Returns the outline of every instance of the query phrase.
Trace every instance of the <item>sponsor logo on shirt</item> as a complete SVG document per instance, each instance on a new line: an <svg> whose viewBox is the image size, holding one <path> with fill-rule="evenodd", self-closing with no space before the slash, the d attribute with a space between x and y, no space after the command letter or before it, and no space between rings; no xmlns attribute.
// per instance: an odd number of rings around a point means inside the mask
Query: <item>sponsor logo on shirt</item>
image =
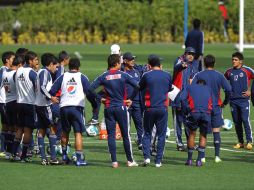
<svg viewBox="0 0 254 190"><path fill-rule="evenodd" d="M106 76L106 80L113 80L120 79L121 78L121 74L116 74L112 75L108 75Z"/></svg>
<svg viewBox="0 0 254 190"><path fill-rule="evenodd" d="M71 78L67 83L67 92L72 95L75 94L76 90L77 83L74 78Z"/></svg>
<svg viewBox="0 0 254 190"><path fill-rule="evenodd" d="M19 76L18 76L17 80L18 78L18 81L20 81L24 82L25 80L24 74L23 73Z"/></svg>
<svg viewBox="0 0 254 190"><path fill-rule="evenodd" d="M242 77L243 77L243 73L240 73L239 76Z"/></svg>

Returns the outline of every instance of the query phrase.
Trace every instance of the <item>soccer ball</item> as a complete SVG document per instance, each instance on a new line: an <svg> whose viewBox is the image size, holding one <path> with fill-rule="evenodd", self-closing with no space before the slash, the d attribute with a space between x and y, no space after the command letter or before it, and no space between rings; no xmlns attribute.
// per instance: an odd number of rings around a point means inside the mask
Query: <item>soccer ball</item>
<svg viewBox="0 0 254 190"><path fill-rule="evenodd" d="M93 137L99 135L99 131L96 125L87 125L86 127L86 131L87 135Z"/></svg>
<svg viewBox="0 0 254 190"><path fill-rule="evenodd" d="M229 130L232 129L233 125L233 122L232 121L228 119L224 119L224 125L221 127L225 130Z"/></svg>

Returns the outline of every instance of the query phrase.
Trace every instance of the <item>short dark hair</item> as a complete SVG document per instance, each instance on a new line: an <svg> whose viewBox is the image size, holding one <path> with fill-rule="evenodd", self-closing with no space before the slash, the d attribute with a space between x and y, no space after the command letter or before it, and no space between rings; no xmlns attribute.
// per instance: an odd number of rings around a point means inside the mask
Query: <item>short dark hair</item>
<svg viewBox="0 0 254 190"><path fill-rule="evenodd" d="M209 54L206 56L205 56L204 60L204 64L206 68L214 68L215 62L215 57L213 55Z"/></svg>
<svg viewBox="0 0 254 190"><path fill-rule="evenodd" d="M206 81L202 79L198 79L196 83L197 84L206 85Z"/></svg>
<svg viewBox="0 0 254 190"><path fill-rule="evenodd" d="M15 53L17 55L25 55L29 50L26 48L18 48Z"/></svg>
<svg viewBox="0 0 254 190"><path fill-rule="evenodd" d="M51 53L44 53L41 57L41 64L44 66L49 66L51 62L52 63L54 64L52 65L56 65L58 63L58 59Z"/></svg>
<svg viewBox="0 0 254 190"><path fill-rule="evenodd" d="M13 61L12 65L14 66L18 66L20 64L24 65L25 61L24 62L24 57L19 55L16 55Z"/></svg>
<svg viewBox="0 0 254 190"><path fill-rule="evenodd" d="M12 58L10 57L15 56L15 53L11 51L7 51L3 53L2 56L2 60L3 64L6 64L6 60Z"/></svg>
<svg viewBox="0 0 254 190"><path fill-rule="evenodd" d="M239 52L236 52L232 54L232 58L235 57L236 57L240 60L244 60L244 58L243 54Z"/></svg>
<svg viewBox="0 0 254 190"><path fill-rule="evenodd" d="M29 64L29 60L32 60L36 58L37 57L38 57L36 53L32 51L28 51L25 56L25 61L28 65Z"/></svg>
<svg viewBox="0 0 254 190"><path fill-rule="evenodd" d="M152 54L148 56L148 64L152 67L157 67L155 66L160 67L161 65L161 60L163 59L158 56L154 54Z"/></svg>
<svg viewBox="0 0 254 190"><path fill-rule="evenodd" d="M71 58L69 64L69 70L72 70L77 69L77 71L80 67L80 60L77 58Z"/></svg>
<svg viewBox="0 0 254 190"><path fill-rule="evenodd" d="M199 19L195 18L193 21L193 27L196 29L200 28L201 22Z"/></svg>
<svg viewBox="0 0 254 190"><path fill-rule="evenodd" d="M58 56L59 62L61 62L65 59L69 58L70 57L68 53L67 52L63 50L63 51L60 52Z"/></svg>
<svg viewBox="0 0 254 190"><path fill-rule="evenodd" d="M109 54L108 61L108 69L115 67L117 64L118 63L120 63L120 55L118 54L111 54L110 56Z"/></svg>

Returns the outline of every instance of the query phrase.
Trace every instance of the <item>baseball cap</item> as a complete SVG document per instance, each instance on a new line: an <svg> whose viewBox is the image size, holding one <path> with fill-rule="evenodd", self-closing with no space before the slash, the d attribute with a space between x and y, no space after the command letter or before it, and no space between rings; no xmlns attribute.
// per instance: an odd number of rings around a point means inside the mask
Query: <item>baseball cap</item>
<svg viewBox="0 0 254 190"><path fill-rule="evenodd" d="M111 47L111 54L120 54L120 46L117 44L113 44Z"/></svg>
<svg viewBox="0 0 254 190"><path fill-rule="evenodd" d="M187 47L185 50L185 53L194 53L195 54L196 53L195 49L191 47Z"/></svg>
<svg viewBox="0 0 254 190"><path fill-rule="evenodd" d="M159 64L160 65L162 60L164 60L162 58L157 55L153 54L150 54L148 57L148 64L150 64L152 66L158 65Z"/></svg>
<svg viewBox="0 0 254 190"><path fill-rule="evenodd" d="M127 52L123 54L123 59L126 59L130 61L131 60L135 59L137 57L135 56L130 52Z"/></svg>

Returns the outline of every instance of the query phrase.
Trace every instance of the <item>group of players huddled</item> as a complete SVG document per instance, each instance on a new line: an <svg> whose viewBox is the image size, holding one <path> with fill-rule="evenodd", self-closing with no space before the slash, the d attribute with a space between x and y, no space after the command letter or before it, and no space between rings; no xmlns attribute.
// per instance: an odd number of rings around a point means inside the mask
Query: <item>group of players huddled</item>
<svg viewBox="0 0 254 190"><path fill-rule="evenodd" d="M144 160L141 166L148 166L155 150L155 166L161 168L168 122L168 105L172 106L173 120L178 151L186 149L182 140L182 132L181 125L184 124L187 141L188 158L185 164L189 166L193 165L192 160L192 155L195 149L199 152L196 161L196 166L201 166L205 161L205 151L207 134L213 131L215 152L215 163L222 162L219 155L221 142L220 133L220 128L223 124L222 108L230 102L232 116L239 142L233 148L245 148L251 150L253 141L250 120L250 96L254 105L254 84L250 90L251 81L254 77L254 71L243 64L244 56L238 52L232 53L232 68L228 69L224 75L214 69L215 59L213 55L206 55L203 63L195 58L195 49L191 47L186 48L184 54L178 57L174 65L173 77L167 72L162 69L161 58L154 54L149 55L147 64L138 66L135 62L135 57L130 51L121 55L120 45L113 44L107 62L107 70L90 83L87 77L80 72L80 59L70 57L66 51L60 51L58 58L51 53L44 53L41 57L41 69L39 65L38 55L34 52L24 48L20 48L15 52L7 51L2 54L3 65L0 71L1 90L0 95L0 107L2 127L1 134L1 151L0 156L4 156L12 161L28 162L32 161L28 151L33 139L33 132L36 128L36 136L42 165L54 165L67 164L71 162L67 152L70 130L74 130L75 144L76 166L86 166L87 164L83 151L82 134L85 128L84 119L85 97L91 103L93 110L93 117L90 122L98 125L99 104L104 103L104 115L108 138L108 147L111 158L111 163L113 168L119 167L116 154L116 144L115 139L116 123L120 128L128 167L134 167L139 165L133 158L132 146L130 134L130 119L133 119L137 132L137 144L139 149L143 151ZM49 146L50 160L47 159L44 139L46 135L49 140ZM63 159L57 159L56 146L60 141ZM199 127L200 131L199 145L195 145L196 131ZM155 129L156 147L151 146L152 133ZM225 90L225 100L221 102L220 95L221 88ZM247 142L244 146L242 123L244 126ZM96 89L100 86L104 88L97 94ZM169 92L176 93L174 98L169 96Z"/></svg>

